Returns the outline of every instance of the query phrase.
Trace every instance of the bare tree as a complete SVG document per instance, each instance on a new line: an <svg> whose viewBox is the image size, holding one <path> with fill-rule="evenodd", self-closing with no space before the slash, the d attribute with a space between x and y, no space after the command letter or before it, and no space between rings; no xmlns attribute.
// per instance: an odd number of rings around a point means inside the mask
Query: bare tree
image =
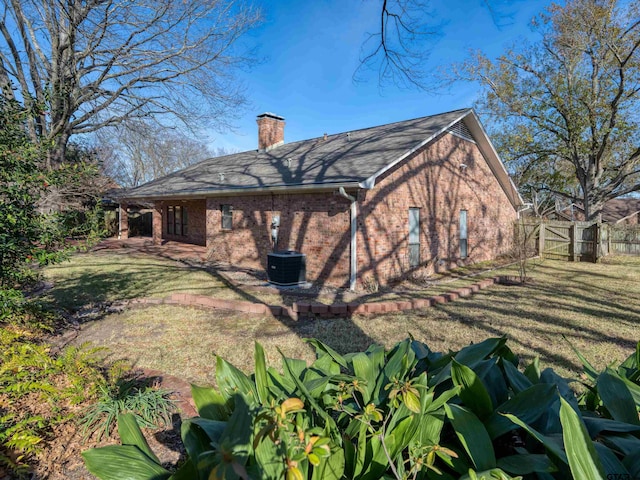
<svg viewBox="0 0 640 480"><path fill-rule="evenodd" d="M570 0L563 6L553 4L546 13L538 18L536 24L541 33L541 41L530 45L520 44L493 61L481 53L466 65L466 74L483 85L485 93L481 106L496 119L494 138L503 157L518 175L522 186L532 192L550 192L582 205L587 219L596 219L606 200L640 190L640 54L640 3L611 0Z"/></svg>
<svg viewBox="0 0 640 480"><path fill-rule="evenodd" d="M244 101L243 92L234 78L235 71L250 62L250 55L241 48L239 38L259 21L259 12L235 0L0 0L0 93L25 104L46 105L28 126L32 140L43 141L50 146L46 168L53 168L62 162L71 135L95 132L103 127L117 125L128 119L169 116L191 125L207 119L210 126L221 125Z"/></svg>
<svg viewBox="0 0 640 480"><path fill-rule="evenodd" d="M435 42L441 35L439 30L440 25L433 21L434 15L429 8L429 3L417 0L381 0L380 7L379 24L373 33L369 33L362 47L360 65L354 75L354 79L358 80L365 69L378 70L378 82L380 86L391 84L407 87L429 88L426 81L425 63Z"/></svg>
<svg viewBox="0 0 640 480"><path fill-rule="evenodd" d="M422 89L426 91L434 91L441 87L443 82L441 77L431 74L427 66L427 61L436 43L443 35L442 29L448 20L445 12L433 10L430 0L377 0L379 12L377 27L373 29L373 33L368 33L361 50L360 64L353 76L355 80L361 79L366 70L378 70L378 84L382 87L389 85ZM512 21L512 12L502 3L498 8L493 0L481 0L481 4L489 13L495 26L499 28Z"/></svg>
<svg viewBox="0 0 640 480"><path fill-rule="evenodd" d="M156 179L210 157L215 156L205 142L194 139L174 128L167 128L144 122L129 120L115 128L104 129L97 133L98 143L97 147L101 154L104 173L115 180L120 185L126 187L134 187L146 182Z"/></svg>

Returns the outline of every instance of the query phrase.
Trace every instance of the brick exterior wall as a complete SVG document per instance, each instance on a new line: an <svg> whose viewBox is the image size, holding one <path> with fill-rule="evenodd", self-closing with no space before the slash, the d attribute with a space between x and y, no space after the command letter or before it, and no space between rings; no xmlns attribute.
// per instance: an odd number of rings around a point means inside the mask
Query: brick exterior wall
<svg viewBox="0 0 640 480"><path fill-rule="evenodd" d="M476 145L451 134L444 134L436 141L431 143L378 180L374 189L359 193L358 246L358 274L360 283L370 277L384 285L392 279L414 274L427 273L465 263L473 263L493 258L511 247L515 211ZM408 228L410 207L420 208L420 266L409 268ZM467 210L468 240L468 257L464 260L460 259L459 218L460 210Z"/></svg>
<svg viewBox="0 0 640 480"><path fill-rule="evenodd" d="M321 280L336 285L348 285L350 252L349 247L349 202L343 198L335 195L314 193L301 195L291 194L239 196L213 198L207 199L207 246L210 259L253 268L266 268L267 254L274 250L271 238L271 224L274 215L280 215L280 224L278 238L278 250L294 250L307 254L307 277L310 281ZM224 203L232 206L233 227L229 230L222 229L222 214L221 207Z"/></svg>
<svg viewBox="0 0 640 480"><path fill-rule="evenodd" d="M449 268L458 264L479 262L493 258L511 247L515 211L476 145L451 134L445 134L378 179L375 189L358 191L358 286L368 279L374 279L382 286L394 279ZM348 200L332 193L311 193L307 194L244 195L210 198L206 200L181 202L173 201L157 202L154 218L154 242L157 238L157 212L162 211L162 238L199 244L207 246L210 260L226 262L239 266L266 269L267 254L272 251L271 224L274 215L280 215L278 249L299 251L307 255L307 279L337 286L348 286L350 261L350 217ZM166 234L166 205L183 204L188 210L188 238ZM408 238L409 208L420 208L420 265L410 268ZM459 230L460 210L467 210L468 226L468 258L460 259ZM222 204L232 205L232 229L222 229Z"/></svg>
<svg viewBox="0 0 640 480"><path fill-rule="evenodd" d="M161 212L161 239L190 243L198 245L206 245L206 201L204 200L191 200L187 201L181 200L175 200L159 201L155 203L155 210ZM187 236L168 234L167 223L167 207L171 205L175 206L179 205L186 209L187 213ZM153 235L154 243L158 241L156 213L154 214Z"/></svg>

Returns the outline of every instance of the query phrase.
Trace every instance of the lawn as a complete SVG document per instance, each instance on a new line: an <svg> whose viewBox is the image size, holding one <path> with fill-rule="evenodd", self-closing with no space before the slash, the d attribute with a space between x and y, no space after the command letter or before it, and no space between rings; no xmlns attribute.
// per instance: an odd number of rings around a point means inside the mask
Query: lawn
<svg viewBox="0 0 640 480"><path fill-rule="evenodd" d="M448 304L417 311L384 314L377 316L295 322L219 311L208 311L172 306L158 306L133 309L103 317L83 325L73 342L78 343L90 341L110 348L112 357L128 358L138 366L155 369L199 383L213 383L215 355L220 355L248 372L253 366L253 342L258 341L264 346L271 365L279 365L278 347L285 355L311 360L312 352L302 339L312 337L318 338L342 353L364 349L373 342L389 347L409 334L426 343L435 351L456 349L491 336L508 335L510 347L526 362L539 355L543 367L552 367L565 376L574 377L582 370L578 360L563 335L599 368L629 356L640 337L640 257L610 257L600 264L539 261L531 273L534 281L523 286L494 286L471 297ZM145 260L140 268L146 279L129 287L123 278L118 289L104 279L126 269L124 265L101 264L99 259L87 255L82 267L76 267L76 278L68 272L55 284L49 295L62 299L84 293L84 279L88 279L91 288L84 298L95 299L96 294L111 299L124 291L130 297L137 295L164 295L176 290L219 295L239 295L224 288L212 275L175 266L184 276L165 274L171 281L170 286L155 277L157 269L168 268L163 261ZM514 274L512 267L491 274ZM107 292L101 292L97 285L108 283ZM67 267L63 265L47 271L59 272Z"/></svg>
<svg viewBox="0 0 640 480"><path fill-rule="evenodd" d="M73 255L70 261L47 267L44 272L46 281L50 282L55 286L49 291L46 299L54 301L58 306L71 311L90 304L143 297L165 297L177 292L216 296L222 298L239 300L243 297L227 287L220 277L201 269L191 267L186 263L123 250L122 252L96 252Z"/></svg>

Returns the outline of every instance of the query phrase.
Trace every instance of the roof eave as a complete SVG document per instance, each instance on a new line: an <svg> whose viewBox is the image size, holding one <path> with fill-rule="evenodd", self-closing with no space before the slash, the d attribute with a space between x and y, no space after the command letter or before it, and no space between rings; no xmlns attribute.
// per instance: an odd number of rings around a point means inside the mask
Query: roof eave
<svg viewBox="0 0 640 480"><path fill-rule="evenodd" d="M205 199L206 198L235 196L248 194L253 195L263 195L276 193L283 194L330 192L337 190L341 187L347 189L362 188L358 182L343 182L316 184L298 185L283 185L267 187L237 187L225 189L213 190L184 190L178 193L124 196L118 198L123 201L146 199L144 200L168 200L172 199L187 200Z"/></svg>
<svg viewBox="0 0 640 480"><path fill-rule="evenodd" d="M456 118L448 124L433 134L428 137L417 145L378 171L362 182L360 184L362 188L371 189L375 186L377 179L393 168L398 164L432 141L456 123L462 119L473 110L469 109L460 114L460 116Z"/></svg>
<svg viewBox="0 0 640 480"><path fill-rule="evenodd" d="M511 178L491 141L479 120L474 110L471 109L468 113L468 119L467 126L476 140L478 147L486 160L489 167L501 186L504 192L512 204L513 208L516 209L525 203L518 190Z"/></svg>
<svg viewBox="0 0 640 480"><path fill-rule="evenodd" d="M401 156L359 184L362 188L371 189L375 186L377 179L388 171L445 132L458 122L468 117L469 121L467 125L474 136L477 145L492 171L515 210L525 204L498 154L481 124L474 110L469 109L464 111L455 119Z"/></svg>

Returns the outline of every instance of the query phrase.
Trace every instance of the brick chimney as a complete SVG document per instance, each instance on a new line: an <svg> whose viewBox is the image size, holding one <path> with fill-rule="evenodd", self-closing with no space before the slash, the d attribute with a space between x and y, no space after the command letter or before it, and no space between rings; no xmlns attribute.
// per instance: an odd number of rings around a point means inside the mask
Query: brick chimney
<svg viewBox="0 0 640 480"><path fill-rule="evenodd" d="M284 144L284 129L285 123L284 118L271 113L264 113L257 116L258 132L258 147L259 151L267 151L280 145Z"/></svg>

